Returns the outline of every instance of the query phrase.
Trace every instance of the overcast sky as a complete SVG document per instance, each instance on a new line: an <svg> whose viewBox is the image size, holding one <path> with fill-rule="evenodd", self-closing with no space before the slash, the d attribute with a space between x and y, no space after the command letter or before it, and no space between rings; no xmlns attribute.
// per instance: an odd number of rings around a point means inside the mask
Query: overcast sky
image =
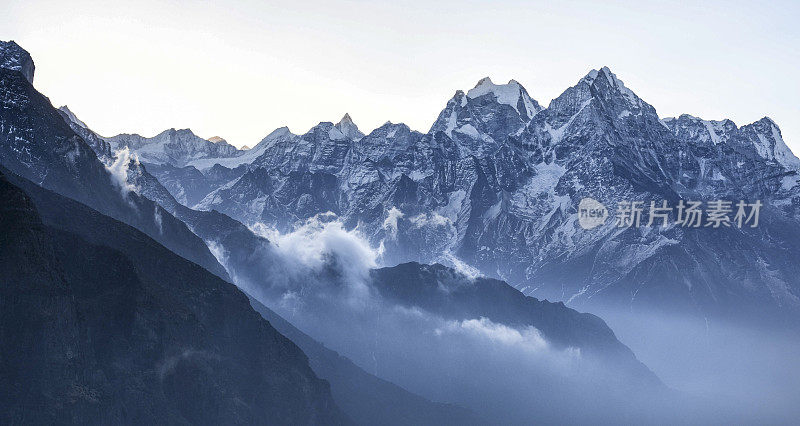
<svg viewBox="0 0 800 426"><path fill-rule="evenodd" d="M769 115L781 126L786 143L800 153L800 2L762 2L708 1L700 2L462 1L302 1L178 2L141 0L133 2L86 1L3 0L0 22L0 39L14 39L32 54L36 63L35 86L57 106L66 104L93 129L106 136L128 131L150 136L168 128L191 128L201 137L222 136L235 145L253 145L275 128L285 125L301 134L320 121L337 121L348 111L364 133L387 121L402 122L426 132L456 89L468 89L486 75L497 83L516 79L544 106L592 69L608 65L627 86L656 108L662 118L687 113L709 119L731 118L740 126Z"/></svg>

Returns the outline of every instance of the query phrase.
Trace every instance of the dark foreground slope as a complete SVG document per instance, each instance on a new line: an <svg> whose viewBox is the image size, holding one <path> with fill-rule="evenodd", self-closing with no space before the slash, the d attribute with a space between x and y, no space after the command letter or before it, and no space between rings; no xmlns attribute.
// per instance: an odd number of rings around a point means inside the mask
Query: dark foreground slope
<svg viewBox="0 0 800 426"><path fill-rule="evenodd" d="M252 306L280 332L298 345L308 356L311 367L318 376L330 382L332 394L337 405L351 418L359 424L368 425L464 425L486 424L487 423L469 410L453 405L432 402L405 390L394 384L369 374L350 360L311 338L255 299L251 298Z"/></svg>
<svg viewBox="0 0 800 426"><path fill-rule="evenodd" d="M29 184L25 192L11 182L0 174L0 306L0 424L74 423L79 424L340 424L346 421L332 400L328 384L314 375L303 352L257 315L242 292L200 267L176 255L138 231L75 202ZM102 235L111 246L97 244L94 237Z"/></svg>

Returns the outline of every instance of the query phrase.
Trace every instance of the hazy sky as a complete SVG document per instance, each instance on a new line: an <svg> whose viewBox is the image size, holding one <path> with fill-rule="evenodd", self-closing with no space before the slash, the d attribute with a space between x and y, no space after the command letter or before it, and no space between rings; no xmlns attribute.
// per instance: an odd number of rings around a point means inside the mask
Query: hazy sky
<svg viewBox="0 0 800 426"><path fill-rule="evenodd" d="M222 136L235 145L255 144L274 128L285 125L299 134L321 121L337 121L347 111L365 133L390 119L426 132L455 90L471 88L481 77L490 76L496 83L516 79L544 106L592 69L606 65L663 117L687 113L709 119L731 118L740 126L769 115L781 126L787 144L800 153L800 1L763 2L707 1L702 2L460 1L274 1L208 2L139 0L134 2L90 1L1 0L0 39L13 39L33 54L36 64L35 86L57 105L67 104L88 125L105 136L129 131L151 136L167 128L191 128L201 137Z"/></svg>

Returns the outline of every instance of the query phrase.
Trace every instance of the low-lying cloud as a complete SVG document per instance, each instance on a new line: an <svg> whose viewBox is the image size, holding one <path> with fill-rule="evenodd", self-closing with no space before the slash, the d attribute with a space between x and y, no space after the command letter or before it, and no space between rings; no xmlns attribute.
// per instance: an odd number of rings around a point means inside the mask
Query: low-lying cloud
<svg viewBox="0 0 800 426"><path fill-rule="evenodd" d="M503 345L509 347L517 347L524 350L536 353L542 352L548 348L547 343L539 330L532 326L525 327L521 330L507 326L503 324L493 322L487 318L482 317L478 319L471 319L459 321L450 321L445 327L436 329L436 334L450 333L463 334L485 339L493 343Z"/></svg>
<svg viewBox="0 0 800 426"><path fill-rule="evenodd" d="M368 287L369 271L378 266L379 251L371 247L366 239L357 229L348 231L332 212L315 216L302 223L290 232L282 233L271 227L259 222L250 227L254 233L267 239L272 243L272 249L275 259L273 266L282 272L273 283L284 286L288 292L296 292L307 289L307 285L311 282L316 283L319 290L323 290L332 279L346 284L347 297L352 300L361 300L368 296Z"/></svg>

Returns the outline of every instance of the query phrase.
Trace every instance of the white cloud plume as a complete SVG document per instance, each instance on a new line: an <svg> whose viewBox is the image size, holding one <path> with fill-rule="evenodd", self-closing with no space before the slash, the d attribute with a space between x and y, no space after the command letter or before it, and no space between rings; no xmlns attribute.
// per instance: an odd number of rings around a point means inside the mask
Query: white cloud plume
<svg viewBox="0 0 800 426"><path fill-rule="evenodd" d="M124 199L127 199L128 193L136 190L134 186L128 183L128 169L131 160L138 162L138 159L130 153L128 146L116 151L114 161L110 164L106 165L106 168L109 173L113 183L119 188Z"/></svg>
<svg viewBox="0 0 800 426"><path fill-rule="evenodd" d="M163 234L164 230L163 232L162 215L160 209L161 208L158 204L154 204L154 220L158 228L160 233Z"/></svg>
<svg viewBox="0 0 800 426"><path fill-rule="evenodd" d="M441 263L451 267L466 277L470 279L474 279L483 276L479 269L476 268L463 261L454 255L450 251L446 251L441 258Z"/></svg>
<svg viewBox="0 0 800 426"><path fill-rule="evenodd" d="M290 232L282 233L271 227L260 223L253 224L250 229L258 235L268 239L272 244L272 249L278 260L272 265L281 270L283 280L289 291L298 291L297 286L308 285L310 278L327 272L337 276L348 288L350 298L363 299L368 292L369 271L378 266L377 260L379 255L378 250L372 248L365 237L356 229L348 231L334 213L327 213L314 216L301 224Z"/></svg>
<svg viewBox="0 0 800 426"><path fill-rule="evenodd" d="M387 212L387 216L383 223L383 229L387 232L387 236L391 239L396 239L398 230L398 220L404 217L404 213L394 206Z"/></svg>

